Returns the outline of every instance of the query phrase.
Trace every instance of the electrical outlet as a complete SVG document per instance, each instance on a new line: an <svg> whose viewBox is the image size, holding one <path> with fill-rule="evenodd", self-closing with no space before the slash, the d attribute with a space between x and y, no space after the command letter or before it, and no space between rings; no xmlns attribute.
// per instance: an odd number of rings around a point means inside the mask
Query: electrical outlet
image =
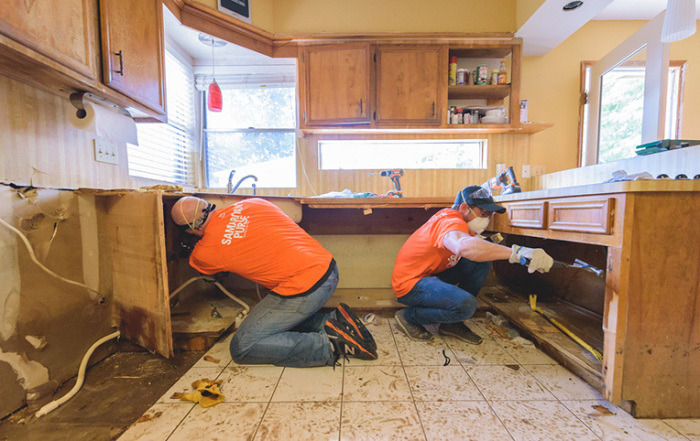
<svg viewBox="0 0 700 441"><path fill-rule="evenodd" d="M524 165L522 166L522 170L521 177L524 178L529 178L530 176L530 165Z"/></svg>
<svg viewBox="0 0 700 441"><path fill-rule="evenodd" d="M496 176L500 176L505 170L506 168L506 164L496 164Z"/></svg>
<svg viewBox="0 0 700 441"><path fill-rule="evenodd" d="M533 176L538 176L546 174L546 166L542 165L538 165L536 166L532 166L532 171L531 169L532 175Z"/></svg>
<svg viewBox="0 0 700 441"><path fill-rule="evenodd" d="M118 165L119 162L117 148L117 144L103 139L95 139L94 142L95 159L97 162L101 162Z"/></svg>

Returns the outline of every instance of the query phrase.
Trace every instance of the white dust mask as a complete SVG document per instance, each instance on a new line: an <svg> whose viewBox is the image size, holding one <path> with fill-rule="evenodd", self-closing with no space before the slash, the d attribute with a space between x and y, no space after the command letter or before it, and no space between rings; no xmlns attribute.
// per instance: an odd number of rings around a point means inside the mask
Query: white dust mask
<svg viewBox="0 0 700 441"><path fill-rule="evenodd" d="M468 227L473 233L480 234L486 229L490 221L490 217L483 218L476 215L470 207L469 208L473 215L474 214L475 218L467 222Z"/></svg>

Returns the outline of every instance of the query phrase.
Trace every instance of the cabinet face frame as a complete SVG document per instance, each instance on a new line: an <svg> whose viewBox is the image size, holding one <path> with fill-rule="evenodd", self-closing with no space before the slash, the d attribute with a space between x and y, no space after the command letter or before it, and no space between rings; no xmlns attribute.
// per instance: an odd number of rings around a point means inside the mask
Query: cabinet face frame
<svg viewBox="0 0 700 441"><path fill-rule="evenodd" d="M299 78L304 78L299 87L300 109L300 126L332 126L362 124L366 125L370 124L371 106L371 79L370 46L367 42L360 44L322 45L302 47L300 51Z"/></svg>

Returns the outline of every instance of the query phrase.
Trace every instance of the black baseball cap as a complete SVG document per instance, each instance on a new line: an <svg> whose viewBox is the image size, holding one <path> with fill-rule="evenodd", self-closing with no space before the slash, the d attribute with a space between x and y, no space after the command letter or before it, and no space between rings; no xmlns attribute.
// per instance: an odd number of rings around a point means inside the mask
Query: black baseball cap
<svg viewBox="0 0 700 441"><path fill-rule="evenodd" d="M483 187L475 185L468 186L461 190L457 195L453 206L458 206L462 203L466 203L471 206L476 206L487 211L495 212L501 214L506 212L506 208L495 203L489 190Z"/></svg>

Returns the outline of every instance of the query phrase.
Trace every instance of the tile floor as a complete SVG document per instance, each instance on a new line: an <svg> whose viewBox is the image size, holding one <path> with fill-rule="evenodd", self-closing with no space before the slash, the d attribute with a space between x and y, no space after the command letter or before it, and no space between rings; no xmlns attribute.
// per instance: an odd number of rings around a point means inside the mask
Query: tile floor
<svg viewBox="0 0 700 441"><path fill-rule="evenodd" d="M558 440L637 440L700 440L700 420L638 420L607 402L592 388L532 345L517 345L491 332L482 318L467 323L485 339L480 346L472 346L449 337L438 337L430 343L412 341L399 331L391 318L383 317L368 326L378 343L379 359L373 362L351 359L335 369L328 367L299 369L270 366L241 366L231 361L228 351L228 339L219 342L150 409L120 437L119 441L199 440L480 440ZM192 382L204 378L223 380L221 389L226 401L206 410L193 403L170 398L176 392L190 392Z"/></svg>

